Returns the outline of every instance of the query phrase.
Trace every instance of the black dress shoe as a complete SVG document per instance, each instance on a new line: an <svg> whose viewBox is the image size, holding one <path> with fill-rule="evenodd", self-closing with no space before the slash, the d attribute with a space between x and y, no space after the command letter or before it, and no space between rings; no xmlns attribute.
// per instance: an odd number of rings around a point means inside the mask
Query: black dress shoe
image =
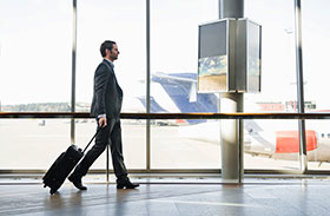
<svg viewBox="0 0 330 216"><path fill-rule="evenodd" d="M82 185L81 178L75 178L72 176L71 175L68 179L70 180L68 181L71 181L76 188L80 190L87 190L87 187Z"/></svg>
<svg viewBox="0 0 330 216"><path fill-rule="evenodd" d="M134 183L130 182L129 178L125 177L127 178L119 179L117 179L117 189L123 189L125 187L127 189L133 189L140 186L139 185L139 184Z"/></svg>

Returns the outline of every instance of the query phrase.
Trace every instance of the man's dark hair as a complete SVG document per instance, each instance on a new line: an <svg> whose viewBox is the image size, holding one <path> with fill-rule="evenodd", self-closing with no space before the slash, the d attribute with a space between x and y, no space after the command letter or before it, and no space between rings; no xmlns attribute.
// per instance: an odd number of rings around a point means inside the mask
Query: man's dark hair
<svg viewBox="0 0 330 216"><path fill-rule="evenodd" d="M107 40L103 42L100 47L100 51L103 58L104 57L106 56L106 49L110 50L111 51L113 47L114 44L116 44L116 42L109 40Z"/></svg>

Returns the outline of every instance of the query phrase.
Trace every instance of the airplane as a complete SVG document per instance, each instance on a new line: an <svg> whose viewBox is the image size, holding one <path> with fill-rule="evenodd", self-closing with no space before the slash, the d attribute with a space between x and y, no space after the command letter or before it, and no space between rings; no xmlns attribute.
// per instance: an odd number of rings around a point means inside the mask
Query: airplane
<svg viewBox="0 0 330 216"><path fill-rule="evenodd" d="M195 113L211 112L218 113L220 107L219 103L220 93L197 93L197 73L166 73L158 72L151 75L151 96L150 107L152 113ZM244 120L244 152L253 156L262 156L276 159L297 160L299 149L298 120L287 120L284 122L280 120ZM216 144L220 144L220 122L216 120L197 119L195 120L184 120L168 121L160 120L157 124L161 126L172 125L180 125L179 130L180 135L189 139L202 140ZM318 121L317 124L308 123L306 129L306 138L307 154L309 161L315 161L320 162L320 166L322 162L330 162L330 133L321 132L327 126ZM283 103L256 102L257 112L284 112L291 109L296 109L296 102L290 101ZM137 97L145 107L146 103L145 97ZM312 108L317 107L311 101L305 102Z"/></svg>

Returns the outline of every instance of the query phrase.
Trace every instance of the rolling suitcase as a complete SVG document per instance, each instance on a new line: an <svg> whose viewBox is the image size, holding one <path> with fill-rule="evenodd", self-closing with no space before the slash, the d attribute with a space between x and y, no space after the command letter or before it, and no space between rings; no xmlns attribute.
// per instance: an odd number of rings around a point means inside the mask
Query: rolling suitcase
<svg viewBox="0 0 330 216"><path fill-rule="evenodd" d="M52 165L43 178L43 181L44 187L50 187L50 194L54 194L61 186L64 182L67 177L78 163L82 157L83 157L85 152L94 139L97 135L99 133L100 129L97 131L83 151L75 145L72 145L68 147L68 149L59 156Z"/></svg>

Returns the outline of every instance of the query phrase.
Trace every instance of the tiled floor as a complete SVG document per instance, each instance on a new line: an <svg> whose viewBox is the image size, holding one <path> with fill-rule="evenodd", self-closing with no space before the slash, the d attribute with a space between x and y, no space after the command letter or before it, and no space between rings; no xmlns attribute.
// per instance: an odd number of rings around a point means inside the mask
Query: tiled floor
<svg viewBox="0 0 330 216"><path fill-rule="evenodd" d="M16 183L4 182L0 183L0 215L107 215L154 215L158 216L187 215L191 216L198 215L282 215L330 215L330 179L267 179L251 178L245 180L243 185L214 184L209 181L191 184L184 181L173 184L157 182L152 184L143 184L136 190L116 190L115 184L91 183L87 184L89 190L82 192L76 190L70 183L66 183L57 194L51 196L45 188L39 183ZM143 183L144 179L139 181Z"/></svg>

